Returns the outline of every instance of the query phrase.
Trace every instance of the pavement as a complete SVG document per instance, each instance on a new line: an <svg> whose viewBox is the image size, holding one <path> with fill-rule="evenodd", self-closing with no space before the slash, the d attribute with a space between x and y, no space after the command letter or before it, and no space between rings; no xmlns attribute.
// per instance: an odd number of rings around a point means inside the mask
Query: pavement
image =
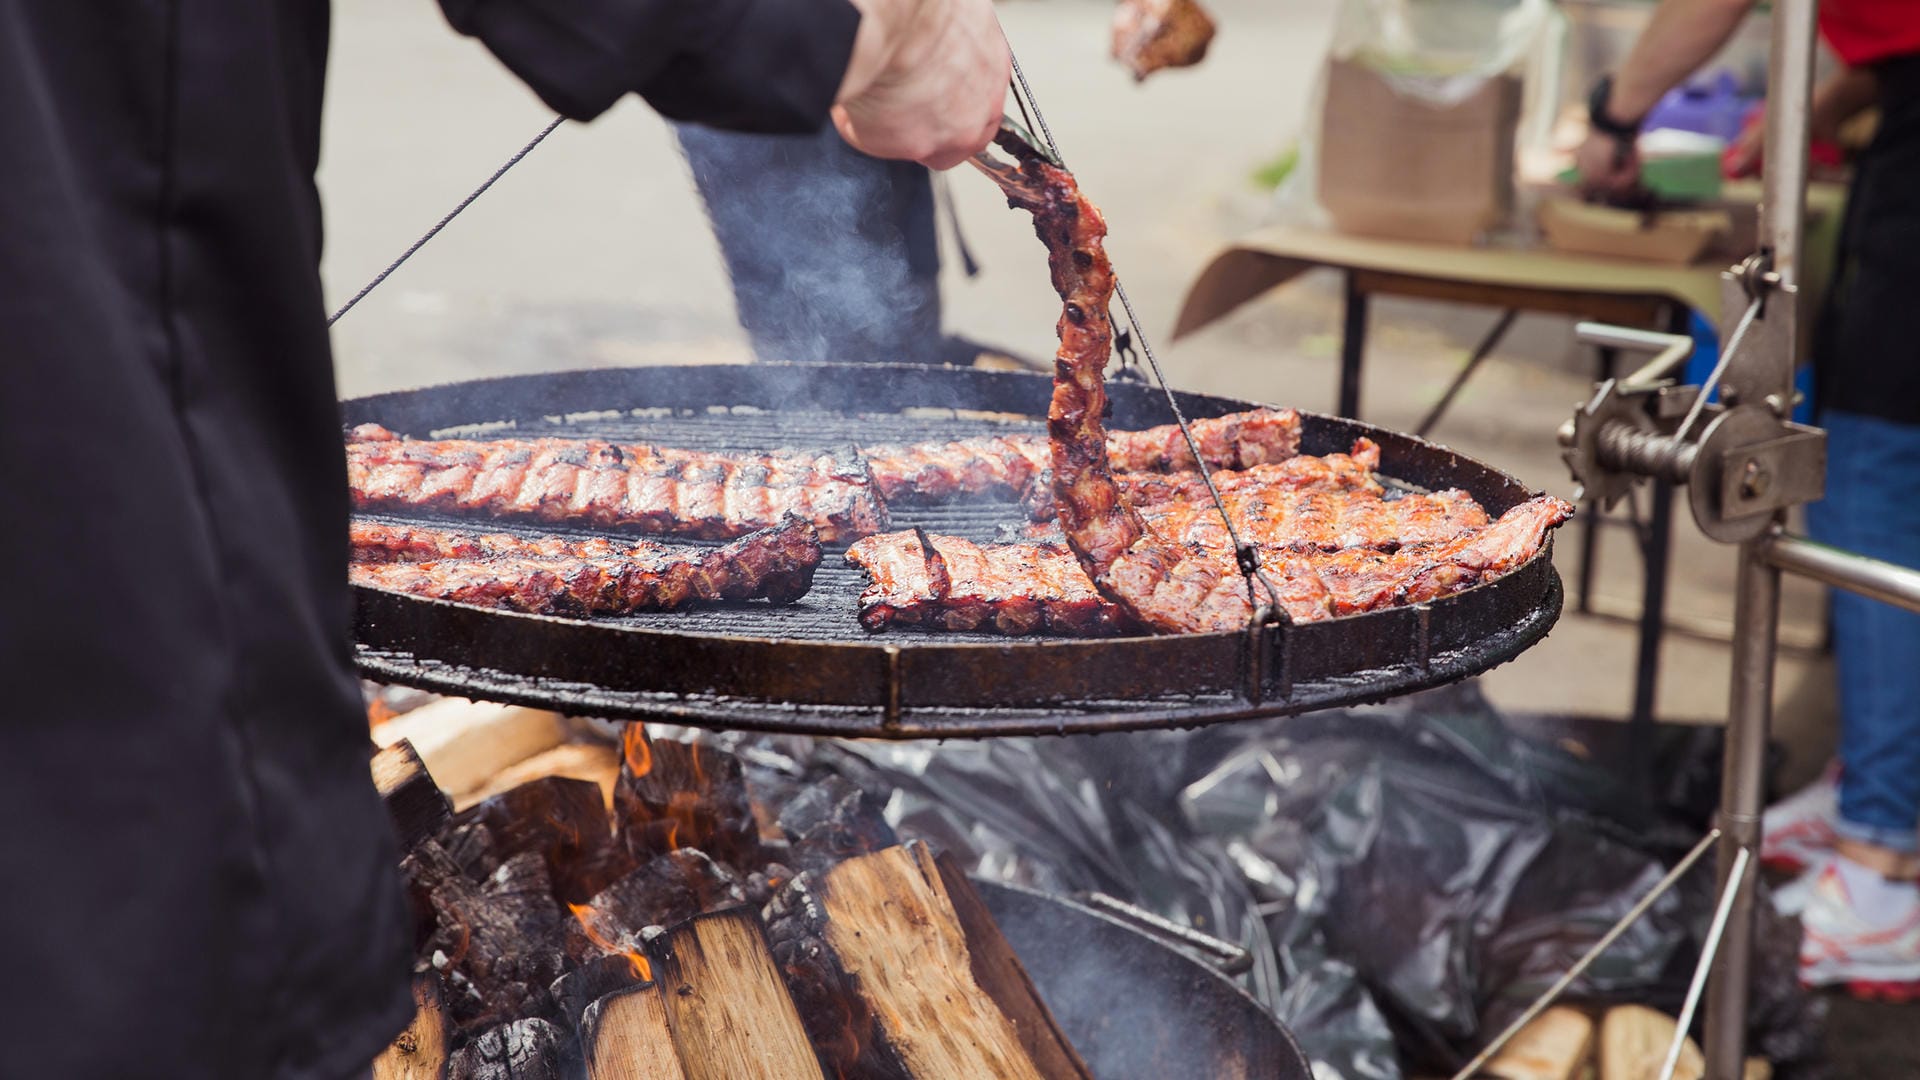
<svg viewBox="0 0 1920 1080"><path fill-rule="evenodd" d="M1000 15L1067 160L1108 217L1110 250L1175 386L1321 410L1334 407L1340 310L1335 281L1309 275L1177 344L1163 340L1187 285L1219 248L1265 219L1271 203L1250 176L1303 129L1335 6L1328 0L1212 0L1223 28L1205 64L1137 85L1104 55L1110 0L1007 0ZM566 124L334 329L343 395L500 374L614 365L751 359L701 206L666 124L633 99L589 125ZM552 115L477 44L450 33L434 5L336 0L331 88L321 180L329 231L323 272L331 300L347 298L546 124ZM1571 491L1553 434L1589 385L1567 321L1529 315L1461 396L1434 437L1565 497ZM1032 229L980 178L962 169L946 185L983 273L969 280L950 264L943 284L948 329L1034 357L1050 355L1058 309ZM1631 699L1635 630L1624 621L1567 614L1545 642L1484 679L1490 696L1510 710L1622 717ZM1391 427L1414 426L1496 313L1409 301L1376 300L1364 397L1366 419ZM1787 780L1811 776L1830 753L1835 712L1830 664L1812 648L1783 652L1777 675L1778 732L1790 748ZM1729 648L1712 638L1673 633L1664 645L1657 712L1664 720L1714 725L1726 715ZM1728 623L1734 553L1699 536L1681 508L1669 609L1694 624ZM1632 610L1639 592L1639 562L1623 530L1607 530L1598 589L1609 605ZM1782 631L1791 642L1818 642L1822 605L1819 589L1789 582ZM1578 567L1570 541L1557 554L1569 582Z"/></svg>

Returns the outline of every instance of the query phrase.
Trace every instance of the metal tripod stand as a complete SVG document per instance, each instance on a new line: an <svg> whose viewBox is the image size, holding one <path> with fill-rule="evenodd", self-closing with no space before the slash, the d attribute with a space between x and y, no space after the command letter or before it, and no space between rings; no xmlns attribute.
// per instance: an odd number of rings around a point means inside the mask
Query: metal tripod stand
<svg viewBox="0 0 1920 1080"><path fill-rule="evenodd" d="M1645 479L1656 477L1686 486L1695 521L1710 538L1738 546L1735 624L1721 803L1716 827L1596 945L1458 1075L1468 1078L1559 995L1700 858L1717 846L1719 900L1660 1078L1670 1080L1704 990L1706 1080L1738 1080L1742 1073L1754 938L1757 873L1782 574L1788 571L1920 613L1920 572L1817 544L1784 531L1787 511L1822 497L1825 471L1825 432L1791 422L1803 311L1800 286L1816 0L1775 0L1773 12L1760 251L1723 275L1726 313L1721 360L1704 386L1678 386L1672 379L1693 349L1690 338L1587 324L1578 331L1587 343L1658 353L1648 364L1623 379L1604 381L1559 433L1583 499L1609 505Z"/></svg>

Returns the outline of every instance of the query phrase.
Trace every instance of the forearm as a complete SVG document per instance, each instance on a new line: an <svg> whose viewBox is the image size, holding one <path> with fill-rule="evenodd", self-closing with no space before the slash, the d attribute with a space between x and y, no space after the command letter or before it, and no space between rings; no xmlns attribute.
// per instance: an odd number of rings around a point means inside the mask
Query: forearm
<svg viewBox="0 0 1920 1080"><path fill-rule="evenodd" d="M1709 60L1729 40L1753 6L1754 0L1664 0L1620 69L1614 73L1612 93L1606 106L1609 117L1625 122L1645 116L1663 96Z"/></svg>
<svg viewBox="0 0 1920 1080"><path fill-rule="evenodd" d="M1872 69L1843 66L1814 90L1810 116L1810 128L1816 138L1831 140L1835 138L1840 127L1852 118L1876 103L1878 96L1878 81Z"/></svg>

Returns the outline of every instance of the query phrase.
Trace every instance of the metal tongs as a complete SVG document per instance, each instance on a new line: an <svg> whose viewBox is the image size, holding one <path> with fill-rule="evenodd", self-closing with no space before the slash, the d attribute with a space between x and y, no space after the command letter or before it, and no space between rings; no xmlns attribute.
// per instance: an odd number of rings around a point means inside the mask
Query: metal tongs
<svg viewBox="0 0 1920 1080"><path fill-rule="evenodd" d="M1021 174L1019 162L1010 163L996 158L988 148L973 156L969 162L998 185L1012 200L1029 205L1038 200L1039 195L1029 179ZM1065 171L1065 166L1056 154L1043 142L1034 138L1025 126L1008 114L1003 117L994 143L1021 160L1038 159Z"/></svg>

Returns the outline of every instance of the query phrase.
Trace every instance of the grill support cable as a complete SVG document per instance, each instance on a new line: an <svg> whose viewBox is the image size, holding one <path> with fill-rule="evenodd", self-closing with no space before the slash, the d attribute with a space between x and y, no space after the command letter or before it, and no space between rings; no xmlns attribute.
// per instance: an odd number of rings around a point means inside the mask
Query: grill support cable
<svg viewBox="0 0 1920 1080"><path fill-rule="evenodd" d="M1228 513L1209 466L1162 370L1117 272L1114 276L1115 289L1131 329L1131 337L1146 360L1166 400L1234 547L1235 560L1246 582L1254 622L1292 622L1280 601L1278 590L1263 568L1256 548L1244 542ZM1009 41L1009 53L1014 81L1014 99L1030 129L1037 127L1049 153L1062 169L1068 168ZM1267 593L1268 604L1262 605L1256 584Z"/></svg>
<svg viewBox="0 0 1920 1080"><path fill-rule="evenodd" d="M567 119L557 115L530 141L498 167L489 177L348 300L327 319L327 327L331 326L386 280L427 243L437 235L544 140Z"/></svg>

